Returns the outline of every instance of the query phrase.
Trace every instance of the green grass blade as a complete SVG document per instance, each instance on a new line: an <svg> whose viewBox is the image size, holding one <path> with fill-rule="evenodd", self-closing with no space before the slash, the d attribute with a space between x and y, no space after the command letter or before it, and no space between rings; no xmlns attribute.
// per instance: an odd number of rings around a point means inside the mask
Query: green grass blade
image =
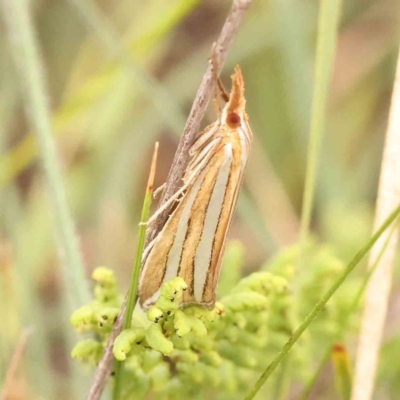
<svg viewBox="0 0 400 400"><path fill-rule="evenodd" d="M341 0L320 0L320 6L318 26L317 48L316 52L314 84L312 106L312 114L308 150L305 185L303 199L301 218L300 237L300 242L303 246L307 238L310 225L316 177L317 167L318 153L325 123L327 98L336 41L339 19Z"/></svg>
<svg viewBox="0 0 400 400"><path fill-rule="evenodd" d="M39 50L35 31L29 11L29 3L25 0L15 2L2 2L3 8L3 13L8 29L12 46L11 48L24 90L25 105L32 129L35 133L40 149L43 166L50 199L52 203L56 235L60 250L58 254L60 262L63 268L65 288L71 310L91 300L85 276L83 263L66 198L61 171L57 158L56 148L52 138L50 110L47 97L44 70Z"/></svg>
<svg viewBox="0 0 400 400"><path fill-rule="evenodd" d="M357 253L337 280L331 287L297 329L282 349L270 364L247 395L245 399L248 400L253 399L259 390L272 374L277 367L286 356L294 345L321 310L323 309L329 300L346 279L383 233L400 214L400 204L390 215L375 234L370 239L361 250Z"/></svg>
<svg viewBox="0 0 400 400"><path fill-rule="evenodd" d="M132 317L137 297L137 290L143 250L144 250L146 231L147 226L143 223L148 220L149 216L153 190L153 186L158 149L158 142L156 142L151 166L144 200L142 209L141 220L142 223L139 227L138 240L132 274L128 294L127 304L123 326L123 329L128 329L131 325ZM113 400L119 400L121 391L123 372L123 362L116 362L115 369L115 384L113 394Z"/></svg>

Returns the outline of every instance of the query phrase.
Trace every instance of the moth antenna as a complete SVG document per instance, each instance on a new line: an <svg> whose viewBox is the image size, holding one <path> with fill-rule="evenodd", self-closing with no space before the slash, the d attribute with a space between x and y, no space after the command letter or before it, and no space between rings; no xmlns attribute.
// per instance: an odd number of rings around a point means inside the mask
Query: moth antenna
<svg viewBox="0 0 400 400"><path fill-rule="evenodd" d="M213 102L219 119L221 115L222 111L219 101L220 96L225 102L229 102L229 95L227 94L222 82L218 75L219 68L217 58L217 45L214 41L212 48L211 62L212 68L214 93L214 97Z"/></svg>
<svg viewBox="0 0 400 400"><path fill-rule="evenodd" d="M229 101L229 96L226 91L220 78L218 76L218 85L220 92L220 94L224 101L227 102Z"/></svg>

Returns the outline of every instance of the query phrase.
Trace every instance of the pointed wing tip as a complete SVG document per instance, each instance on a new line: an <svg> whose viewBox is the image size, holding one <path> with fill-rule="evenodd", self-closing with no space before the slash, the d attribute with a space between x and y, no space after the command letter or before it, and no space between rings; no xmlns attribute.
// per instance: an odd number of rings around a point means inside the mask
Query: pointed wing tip
<svg viewBox="0 0 400 400"><path fill-rule="evenodd" d="M244 113L245 109L244 85L244 81L240 66L236 65L234 72L231 76L232 80L232 88L229 101L227 105L229 112L233 112L241 114Z"/></svg>
<svg viewBox="0 0 400 400"><path fill-rule="evenodd" d="M234 73L231 77L233 82L235 83L235 82L239 84L240 86L244 86L244 82L242 73L241 68L239 65L236 65L234 69Z"/></svg>

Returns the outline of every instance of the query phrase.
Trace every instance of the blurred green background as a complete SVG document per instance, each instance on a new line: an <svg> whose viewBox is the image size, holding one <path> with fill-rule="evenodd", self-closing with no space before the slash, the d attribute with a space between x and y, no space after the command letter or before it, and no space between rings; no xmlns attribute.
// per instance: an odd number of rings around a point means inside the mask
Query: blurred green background
<svg viewBox="0 0 400 400"><path fill-rule="evenodd" d="M216 38L231 5L231 1L161 0L103 0L95 2L102 16L99 22L88 23L84 2L69 0L37 0L30 2L44 63L52 113L52 124L68 197L88 275L97 265L107 265L115 270L124 291L127 287L136 243L137 227L153 145L156 140L161 141L155 186L165 181L184 123L207 63L212 43ZM226 87L230 87L229 76L236 64L240 64L245 78L248 112L254 136L254 144L230 237L242 241L246 249L245 259L246 271L253 271L282 247L297 242L304 182L313 84L313 67L319 2L312 0L254 0L230 52L221 77ZM71 399L68 390L71 380L80 379L83 394L91 377L70 363L69 310L63 294L53 230L53 219L36 147L22 104L25 88L21 87L11 55L5 24L1 23L0 41L0 185L1 195L0 250L1 380L4 376L23 329L32 328L12 399ZM391 96L400 27L399 3L395 1L350 0L343 3L336 55L329 97L326 128L320 151L312 226L313 234L330 244L346 262L370 235L383 142ZM131 64L119 57L107 27L133 55ZM392 321L388 330L389 338L398 334L400 326ZM215 119L214 109L209 107L203 126ZM398 279L393 292L400 288Z"/></svg>

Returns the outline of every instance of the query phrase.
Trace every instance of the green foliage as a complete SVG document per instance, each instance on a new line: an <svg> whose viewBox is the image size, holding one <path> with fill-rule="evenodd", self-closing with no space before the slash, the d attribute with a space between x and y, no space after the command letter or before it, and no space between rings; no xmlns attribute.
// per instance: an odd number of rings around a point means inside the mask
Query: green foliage
<svg viewBox="0 0 400 400"><path fill-rule="evenodd" d="M270 318L269 332L276 332L272 340L274 347L271 357L277 353L283 346L292 332L309 313L322 296L332 285L339 275L343 272L345 265L334 253L330 247L311 240L307 244L302 252L303 261L301 265L304 269L297 274L296 270L301 250L299 245L293 245L283 250L261 268L284 277L289 281L291 292L278 298L274 303L271 311L275 318ZM305 365L312 365L313 361L321 358L327 346L342 337L344 324L348 324L348 328L345 333L354 332L356 325L355 315L347 315L361 282L357 276L351 276L327 305L300 340L299 344L293 349L291 362L295 365L295 377L307 381L314 372L313 368L304 368ZM319 346L313 346L316 342Z"/></svg>
<svg viewBox="0 0 400 400"><path fill-rule="evenodd" d="M135 310L131 327L123 331L115 340L113 352L116 359L125 362L125 371L122 383L122 398L140 399L147 393L155 393L162 398L173 398L178 391L184 398L201 398L214 389L221 398L241 398L254 380L286 342L295 328L344 268L344 264L334 255L331 249L315 242L309 242L303 255L307 269L294 285L295 268L300 254L299 246L287 247L258 271L239 280L241 267L236 258L227 257L221 279L226 295L220 298L212 309L196 306L180 307L183 294L188 287L182 278L173 278L162 286L157 302L144 313ZM99 267L93 272L95 300L76 311L71 317L71 324L80 333L92 333L96 339L86 339L76 345L72 352L72 358L95 366L99 359L121 302L114 275L110 269ZM314 371L309 367L320 355L324 348L313 343L328 344L340 331L342 315L353 299L347 294L332 299L329 305L294 348L290 360L292 381L305 382ZM235 254L242 260L243 256L241 244L233 243L228 253ZM239 279L228 292L226 283L232 280L232 276L226 277L232 269ZM356 281L347 284L353 292Z"/></svg>

